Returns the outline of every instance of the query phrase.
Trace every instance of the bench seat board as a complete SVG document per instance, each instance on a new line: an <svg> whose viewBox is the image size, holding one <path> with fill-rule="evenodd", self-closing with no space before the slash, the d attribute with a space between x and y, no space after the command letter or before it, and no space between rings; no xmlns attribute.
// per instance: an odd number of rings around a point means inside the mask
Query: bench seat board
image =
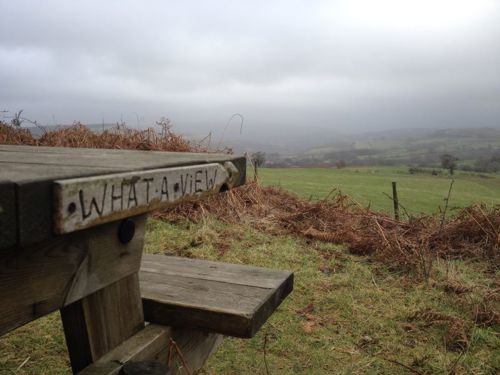
<svg viewBox="0 0 500 375"><path fill-rule="evenodd" d="M153 323L179 327L189 327L207 330L231 336L248 338L253 336L293 288L293 273L286 271L278 271L250 266L238 265L168 256L144 254L140 274L140 281L145 320Z"/></svg>

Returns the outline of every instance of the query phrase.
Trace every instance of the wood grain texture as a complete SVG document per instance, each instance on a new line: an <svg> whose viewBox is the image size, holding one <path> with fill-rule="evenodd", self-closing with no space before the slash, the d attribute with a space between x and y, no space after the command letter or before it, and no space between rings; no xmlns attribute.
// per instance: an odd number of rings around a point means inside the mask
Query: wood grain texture
<svg viewBox="0 0 500 375"><path fill-rule="evenodd" d="M93 149L81 149L0 145L0 180L15 184L16 188L17 210L17 245L23 246L42 241L53 237L53 201L52 182L56 180L92 176L114 173L140 171L152 169L200 164L232 162L238 170L235 186L239 186L245 182L246 167L246 158L239 156L220 154L177 153L149 151ZM4 244L0 240L0 249L12 246ZM0 237L4 236L3 227L0 227Z"/></svg>
<svg viewBox="0 0 500 375"><path fill-rule="evenodd" d="M14 182L45 180L79 177L81 172L87 174L93 168L98 174L105 170L123 172L200 164L213 163L222 163L226 161L245 160L244 157L225 154L185 153L150 151L100 149L72 148L23 146L0 145L0 165L2 165L2 179ZM20 164L28 167L21 175L17 171ZM45 176L38 171L48 168ZM28 168L32 166L39 168Z"/></svg>
<svg viewBox="0 0 500 375"><path fill-rule="evenodd" d="M144 323L138 278L137 273L126 277L68 306L61 309L61 314L65 335L73 372L77 373L143 329Z"/></svg>
<svg viewBox="0 0 500 375"><path fill-rule="evenodd" d="M148 254L144 254L141 263L141 272L148 272L160 275L170 275L174 276L179 275L199 279L224 282L232 284L238 284L263 288L276 288L280 286L284 279L290 276L290 272L286 271L270 269L248 265L235 264L173 256L164 256Z"/></svg>
<svg viewBox="0 0 500 375"><path fill-rule="evenodd" d="M119 173L72 179L54 180L53 196L55 206L54 231L58 234L67 233L138 214L147 212L185 200L219 192L224 184L228 187L234 186L232 177L237 175L237 170L229 161L222 165L218 163L202 164L190 166L176 167Z"/></svg>
<svg viewBox="0 0 500 375"><path fill-rule="evenodd" d="M171 337L179 346L189 366L192 371L198 371L202 366L208 357L219 347L222 342L222 338L220 335L197 331L172 329L168 327L152 324L150 324L129 339L124 342L81 371L78 375L118 375L123 364L131 361L154 360L160 361L166 364ZM186 372L173 368L173 375L182 375Z"/></svg>
<svg viewBox="0 0 500 375"><path fill-rule="evenodd" d="M140 280L144 311L146 321L177 327L189 327L205 329L214 332L237 337L252 337L285 298L293 290L293 273L285 271L276 271L257 267L228 264L175 257L155 255L144 255L141 269Z"/></svg>
<svg viewBox="0 0 500 375"><path fill-rule="evenodd" d="M77 233L60 237L35 245L23 248L14 247L0 251L0 323L0 335L82 298L124 277L138 272L141 260L145 226L145 216L133 218L136 224L136 233L131 242L123 245L117 238L118 222L112 223Z"/></svg>

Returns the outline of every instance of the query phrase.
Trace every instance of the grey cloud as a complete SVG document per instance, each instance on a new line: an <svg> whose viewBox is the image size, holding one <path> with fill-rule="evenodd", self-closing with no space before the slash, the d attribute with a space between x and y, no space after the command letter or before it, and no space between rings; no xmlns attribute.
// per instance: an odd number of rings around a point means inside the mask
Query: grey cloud
<svg viewBox="0 0 500 375"><path fill-rule="evenodd" d="M247 122L256 129L273 129L276 133L289 127L327 126L331 128L357 130L378 127L499 125L500 111L500 22L500 3L493 1L477 0L485 5L481 12L457 16L454 11L465 12L459 0L455 8L450 0L449 16L443 12L441 22L432 19L421 27L410 18L407 25L395 14L385 22L383 12L372 7L373 15L362 13L370 1L316 1L218 1L214 2L114 1L34 1L2 1L0 31L0 106L13 111L22 108L30 117L51 123L53 113L59 122L70 122L78 118L85 122L116 121L123 114L133 124L139 113L146 123L164 115L170 117L181 131L205 132L215 126L221 126L233 112L244 113Z"/></svg>

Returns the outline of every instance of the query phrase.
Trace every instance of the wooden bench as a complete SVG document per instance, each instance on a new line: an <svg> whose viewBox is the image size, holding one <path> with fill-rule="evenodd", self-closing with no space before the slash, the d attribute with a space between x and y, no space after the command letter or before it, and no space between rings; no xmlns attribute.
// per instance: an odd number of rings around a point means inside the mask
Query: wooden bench
<svg viewBox="0 0 500 375"><path fill-rule="evenodd" d="M291 291L293 287L293 273L243 265L239 265L169 256L153 255L144 254L139 275L145 321L171 326L201 329L226 335L244 338L252 338L262 325Z"/></svg>
<svg viewBox="0 0 500 375"><path fill-rule="evenodd" d="M292 288L291 273L235 265L146 255L142 264L146 215L149 211L198 197L225 191L244 183L246 169L245 158L229 155L58 148L0 145L0 336L51 312L60 311L73 373L116 375L127 361L158 360L165 362L169 343L174 338L193 370L198 369L220 342L220 334L248 337L253 335Z"/></svg>
<svg viewBox="0 0 500 375"><path fill-rule="evenodd" d="M179 346L191 369L198 369L222 341L221 335L249 338L254 336L261 326L293 289L293 273L243 265L239 265L170 256L144 254L139 275L145 321L152 323L145 329L99 359L95 363L79 373L80 375L117 374L123 363L144 359L144 353L139 349L148 347L148 357L164 362L167 358L167 349L172 338Z"/></svg>

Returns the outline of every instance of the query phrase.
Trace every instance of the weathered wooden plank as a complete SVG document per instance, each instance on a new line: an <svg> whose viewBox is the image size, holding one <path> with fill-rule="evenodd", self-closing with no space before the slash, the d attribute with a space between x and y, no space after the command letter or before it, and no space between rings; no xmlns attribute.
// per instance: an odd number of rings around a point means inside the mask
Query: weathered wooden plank
<svg viewBox="0 0 500 375"><path fill-rule="evenodd" d="M167 356L163 356L168 346L169 340L172 335L169 327L151 324L149 324L135 335L121 344L111 351L102 356L97 362L101 362L115 361L123 364L130 361L157 360L162 362L167 360Z"/></svg>
<svg viewBox="0 0 500 375"><path fill-rule="evenodd" d="M150 211L183 200L207 194L219 192L224 184L228 188L232 187L237 176L238 171L230 162L226 162L223 167L220 163L214 163L183 167L166 168L81 178L58 180L54 181L54 202L55 206L54 229L59 234L71 232L129 216Z"/></svg>
<svg viewBox="0 0 500 375"><path fill-rule="evenodd" d="M235 264L173 256L161 256L149 254L143 254L141 265L141 272L147 272L159 275L168 275L175 276L180 275L197 279L223 282L270 289L271 288L278 288L290 275L289 271L276 270L248 265Z"/></svg>
<svg viewBox="0 0 500 375"><path fill-rule="evenodd" d="M46 178L51 175L52 179L61 178L69 178L86 176L90 176L98 174L105 174L122 172L124 168L110 167L98 167L90 165L77 167L69 165L50 165L34 163L4 162L0 161L1 178L20 184L27 183L33 183L40 181L51 180Z"/></svg>
<svg viewBox="0 0 500 375"><path fill-rule="evenodd" d="M96 151L111 157L115 157L123 162L130 154L135 155L138 163L144 162L149 164L153 160L158 158L150 156L154 154L161 156L169 155L168 160L175 162L179 161L183 163L189 160L200 160L204 157L208 161L222 160L221 157L225 160L235 156L230 154L220 153L177 152L170 152L150 150L109 149L103 148L85 148L63 147L39 146L17 145L6 145L0 144L0 154L5 153L16 153L19 155L33 154L50 156L53 155L68 155L74 157L82 157L90 159L94 158Z"/></svg>
<svg viewBox="0 0 500 375"><path fill-rule="evenodd" d="M225 311L232 314L245 316L247 314L251 314L260 303L267 298L270 292L270 288L262 288L224 282L220 282L194 278L180 275L165 275L141 271L140 277L144 298L154 298L155 300L170 301L178 305L193 306L215 311Z"/></svg>
<svg viewBox="0 0 500 375"><path fill-rule="evenodd" d="M81 171L86 172L89 168L119 171L132 171L212 163L223 163L227 161L244 161L244 157L224 154L184 153L149 151L100 149L70 148L37 147L29 146L12 146L0 145L0 165L16 164L21 165L30 165L40 168L45 168L56 175L49 174L45 179L66 178L56 171L59 167L63 173L71 173L71 176L78 176ZM36 176L29 175L30 170L26 170L27 176L20 176L8 170L3 171L3 179L10 180L15 182L31 180ZM72 172L68 171L67 167L72 167ZM37 172L33 170L31 174Z"/></svg>
<svg viewBox="0 0 500 375"><path fill-rule="evenodd" d="M219 346L222 341L222 336L201 331L185 330L172 330L168 327L151 324L124 342L92 364L80 372L79 375L118 375L122 366L130 361L156 360L166 364L170 343L172 337L180 348L183 355L188 364L191 371L198 371L202 366L206 360ZM172 368L172 374L178 375L186 373L184 371L180 371L176 368Z"/></svg>
<svg viewBox="0 0 500 375"><path fill-rule="evenodd" d="M13 246L16 242L17 229L16 212L16 199L15 186L13 183L0 181L0 249L3 248Z"/></svg>
<svg viewBox="0 0 500 375"><path fill-rule="evenodd" d="M120 243L117 235L119 222L112 223L57 238L25 248L12 247L1 251L0 264L0 329L0 335L71 303L139 270L145 230L145 216L133 218L136 225L135 237L127 244Z"/></svg>
<svg viewBox="0 0 500 375"><path fill-rule="evenodd" d="M22 247L45 240L53 237L53 180L30 180L16 183L16 195L17 215L18 245ZM74 176L77 171L73 170L69 167L57 167L53 170L45 167L32 167L39 170L35 173L43 177L51 174L58 175L65 172L70 176ZM109 173L109 170L97 170L94 168L90 168L83 171L82 169L78 170L79 175L94 175L97 173Z"/></svg>
<svg viewBox="0 0 500 375"><path fill-rule="evenodd" d="M25 246L51 238L53 234L53 220L52 181L57 180L114 173L140 171L170 167L187 166L199 164L232 162L239 171L234 179L234 186L242 185L245 181L246 169L246 159L240 156L217 154L178 153L147 151L92 149L55 148L47 147L16 146L0 145L0 159L1 179L17 184L17 237L18 245ZM0 249L5 247L0 241Z"/></svg>
<svg viewBox="0 0 500 375"><path fill-rule="evenodd" d="M97 173L113 173L115 170L111 168L98 168L90 166L77 168L70 166L63 166L51 165L51 166L28 164L14 163L0 163L1 177L15 181L16 199L13 203L17 205L17 217L11 222L17 222L17 237L19 246L25 246L50 238L52 234L53 203L52 198L52 180L46 178L49 176L69 177L94 175ZM0 249L5 248L12 245L3 245L0 240Z"/></svg>
<svg viewBox="0 0 500 375"><path fill-rule="evenodd" d="M186 266L177 268L180 263L177 259L170 263L171 256L146 256L146 263L140 274L142 299L146 321L178 327L192 327L238 337L252 337L293 288L293 274L289 272L277 271L276 277L270 276L271 271L250 267L247 273L242 266L236 266L233 272L230 264L218 265L223 271L217 273L217 266L212 262L207 262L203 271L203 261L193 261L195 271L188 272ZM151 269L151 263L156 260L157 267ZM259 282L260 274L267 281ZM212 277L208 276L211 270L215 271ZM240 279L237 274L243 274Z"/></svg>
<svg viewBox="0 0 500 375"><path fill-rule="evenodd" d="M74 374L76 373L93 362L93 355L89 330L87 328L87 324L84 306L80 301L78 301L61 308L60 312L65 334L65 339L69 354L71 366Z"/></svg>
<svg viewBox="0 0 500 375"><path fill-rule="evenodd" d="M137 272L101 289L94 293L60 310L68 349L73 371L77 373L144 328L144 322Z"/></svg>

